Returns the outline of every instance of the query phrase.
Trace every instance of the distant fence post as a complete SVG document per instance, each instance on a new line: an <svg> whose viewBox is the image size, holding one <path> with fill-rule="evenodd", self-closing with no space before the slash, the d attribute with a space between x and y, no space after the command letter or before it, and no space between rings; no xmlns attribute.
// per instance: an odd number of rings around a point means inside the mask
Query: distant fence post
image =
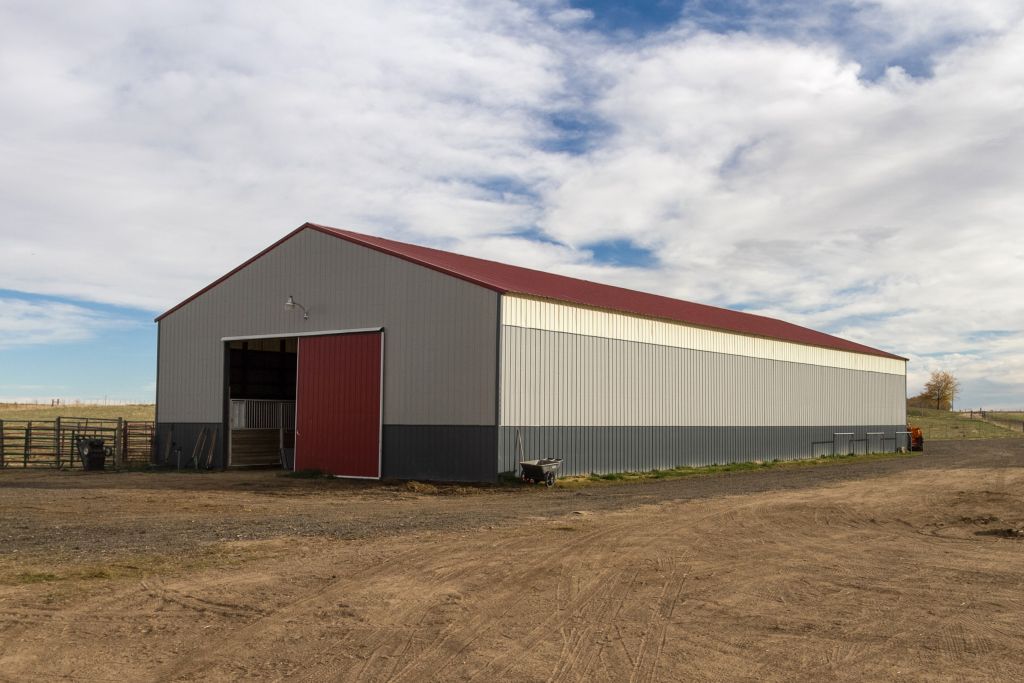
<svg viewBox="0 0 1024 683"><path fill-rule="evenodd" d="M64 438L62 444L63 445L70 445L68 452L69 463L68 464L70 468L74 468L75 464L74 440L75 432L73 425L70 434L70 438Z"/></svg>
<svg viewBox="0 0 1024 683"><path fill-rule="evenodd" d="M5 442L6 440L3 420L0 420L0 470L6 466L5 457Z"/></svg>
<svg viewBox="0 0 1024 683"><path fill-rule="evenodd" d="M118 469L126 462L126 456L123 450L126 443L125 434L125 424L123 418L118 417L115 435L115 447L114 452L115 468Z"/></svg>
<svg viewBox="0 0 1024 683"><path fill-rule="evenodd" d="M26 424L23 442L23 467L27 469L30 450L32 427L32 422L30 421Z"/></svg>
<svg viewBox="0 0 1024 683"><path fill-rule="evenodd" d="M60 438L61 430L61 419L59 415L55 420L54 437L54 449L56 466L59 470L61 467L61 442Z"/></svg>

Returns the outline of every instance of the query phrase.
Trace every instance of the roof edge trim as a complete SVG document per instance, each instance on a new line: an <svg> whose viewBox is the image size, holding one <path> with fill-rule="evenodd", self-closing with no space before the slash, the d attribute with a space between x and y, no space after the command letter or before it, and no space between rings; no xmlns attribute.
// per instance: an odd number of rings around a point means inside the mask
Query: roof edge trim
<svg viewBox="0 0 1024 683"><path fill-rule="evenodd" d="M368 241L361 240L357 236L326 226L311 223L307 223L304 227L308 227L336 238L406 261L472 284L503 294L512 292L510 290L495 286L494 284L469 276L456 270L446 268L422 259L395 251Z"/></svg>

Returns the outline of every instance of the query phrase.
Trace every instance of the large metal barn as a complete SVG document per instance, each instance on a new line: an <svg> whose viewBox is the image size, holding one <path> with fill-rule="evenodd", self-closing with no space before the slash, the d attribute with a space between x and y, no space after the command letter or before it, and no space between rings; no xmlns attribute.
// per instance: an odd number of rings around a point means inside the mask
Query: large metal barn
<svg viewBox="0 0 1024 683"><path fill-rule="evenodd" d="M171 466L277 466L354 477L492 482L523 458L561 457L567 474L601 473L756 460L803 458L836 452L892 451L905 443L906 358L781 321L570 278L308 223L159 317L156 459Z"/></svg>

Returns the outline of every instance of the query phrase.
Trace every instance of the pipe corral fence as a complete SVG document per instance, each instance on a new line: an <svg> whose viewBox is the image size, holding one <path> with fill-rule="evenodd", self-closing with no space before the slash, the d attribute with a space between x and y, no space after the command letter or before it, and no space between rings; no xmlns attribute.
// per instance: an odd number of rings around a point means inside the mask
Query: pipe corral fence
<svg viewBox="0 0 1024 683"><path fill-rule="evenodd" d="M909 431L896 431L888 434L884 432L863 432L864 436L858 438L855 432L834 432L831 440L812 442L813 457L855 455L864 455L873 453L892 452L898 451L902 448L909 450L911 446L911 436Z"/></svg>
<svg viewBox="0 0 1024 683"><path fill-rule="evenodd" d="M154 443L155 423L151 421L136 421L123 419L60 417L52 420L0 420L0 468L82 468L82 462L75 444L81 438L103 440L104 446L112 449L108 465L116 469L147 466L152 462Z"/></svg>
<svg viewBox="0 0 1024 683"><path fill-rule="evenodd" d="M1024 432L1024 410L982 410L967 409L956 411L961 415L973 420L979 420L987 422L1015 431L1020 431Z"/></svg>

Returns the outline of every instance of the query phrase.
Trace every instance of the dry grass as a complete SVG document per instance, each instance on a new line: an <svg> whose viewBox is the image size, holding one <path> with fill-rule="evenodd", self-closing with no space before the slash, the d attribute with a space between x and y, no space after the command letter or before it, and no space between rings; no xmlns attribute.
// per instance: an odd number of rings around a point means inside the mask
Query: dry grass
<svg viewBox="0 0 1024 683"><path fill-rule="evenodd" d="M13 557L0 561L0 586L53 583L73 583L85 580L133 580L150 576L177 575L214 568L236 568L250 561L278 559L282 554L279 541L247 541L223 542L199 548L191 552L173 555L152 552L144 553L116 553L107 561L78 563L65 557L47 557L44 562L38 557Z"/></svg>
<svg viewBox="0 0 1024 683"><path fill-rule="evenodd" d="M1018 432L1024 432L1024 416L1019 412L986 412L983 420L998 426Z"/></svg>
<svg viewBox="0 0 1024 683"><path fill-rule="evenodd" d="M908 408L908 422L923 429L926 449L929 440L995 439L1011 438L1024 436L1021 431L1014 431L995 424L970 417L961 413L922 408Z"/></svg>
<svg viewBox="0 0 1024 683"><path fill-rule="evenodd" d="M58 417L104 418L114 419L119 418L136 421L153 421L155 417L155 405L150 404L107 405L87 404L63 405L55 408L48 405L16 403L0 403L0 420L52 420Z"/></svg>

